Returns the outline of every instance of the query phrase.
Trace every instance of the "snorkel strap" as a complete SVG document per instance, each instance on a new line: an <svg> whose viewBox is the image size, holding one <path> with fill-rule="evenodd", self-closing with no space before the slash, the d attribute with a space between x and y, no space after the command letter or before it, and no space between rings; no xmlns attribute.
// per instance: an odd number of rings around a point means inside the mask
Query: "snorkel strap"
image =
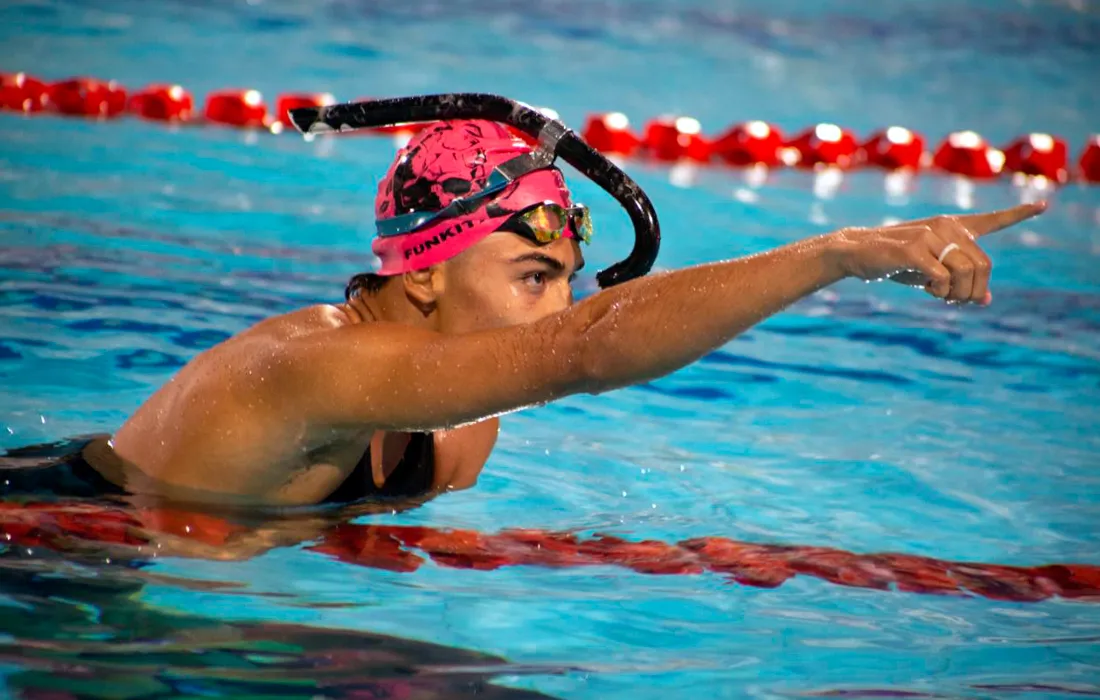
<svg viewBox="0 0 1100 700"><path fill-rule="evenodd" d="M510 160L497 167L496 171L507 177L509 181L534 170L549 167L553 164L556 158L558 146L564 136L572 133L562 122L548 118L546 123L537 134L539 146L529 153Z"/></svg>
<svg viewBox="0 0 1100 700"><path fill-rule="evenodd" d="M549 118L530 106L498 95L475 93L457 93L386 99L289 110L289 115L296 128L305 135L351 131L406 123L460 119L483 119L507 124L539 140L539 146L531 153L499 166L493 173L509 181L538 167L547 167L560 157L613 196L627 212L634 226L635 243L628 257L597 273L598 284L605 288L642 276L650 270L658 253L660 242L660 227L654 207L642 189L616 165L593 149L576 134L559 121Z"/></svg>

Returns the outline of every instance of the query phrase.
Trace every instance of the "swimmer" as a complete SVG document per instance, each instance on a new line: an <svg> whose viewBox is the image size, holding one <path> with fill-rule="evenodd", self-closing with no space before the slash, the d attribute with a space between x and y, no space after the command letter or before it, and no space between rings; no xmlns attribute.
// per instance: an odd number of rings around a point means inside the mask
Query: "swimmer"
<svg viewBox="0 0 1100 700"><path fill-rule="evenodd" d="M486 119L452 119L445 108L429 114L443 118L418 133L398 154L378 188L375 209L378 232L371 246L381 266L349 280L343 303L321 304L265 320L196 356L141 406L110 439L88 444L78 471L107 490L185 499L268 505L296 505L384 498L422 498L474 485L496 442L500 415L575 394L599 394L657 378L684 367L806 296L847 278L897 281L952 303L988 305L991 264L980 239L1042 213L1046 204L1027 204L997 212L937 217L883 226L841 229L747 257L649 275L658 240L656 216L640 188L556 121L541 119L538 146L530 146L498 122L510 113L496 111ZM572 284L594 235L587 207L575 202L554 159L559 156L605 187L627 207L636 229L636 246L628 260L601 274L602 290L574 304ZM346 130L364 125L371 102L294 115L306 131ZM401 114L400 104L390 109L390 121L427 121L428 112ZM63 477L76 479L71 464Z"/></svg>

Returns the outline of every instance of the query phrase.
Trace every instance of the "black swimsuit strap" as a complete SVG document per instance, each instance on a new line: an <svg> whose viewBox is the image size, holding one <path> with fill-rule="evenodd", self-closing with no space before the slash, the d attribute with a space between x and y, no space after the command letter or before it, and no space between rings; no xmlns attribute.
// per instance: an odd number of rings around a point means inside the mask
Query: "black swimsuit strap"
<svg viewBox="0 0 1100 700"><path fill-rule="evenodd" d="M353 471L337 489L325 499L326 503L348 502L373 497L386 497L393 498L418 496L430 491L434 476L434 438L432 433L412 433L404 455L393 471L386 479L381 488L376 487L373 480L371 461L371 451L369 446Z"/></svg>

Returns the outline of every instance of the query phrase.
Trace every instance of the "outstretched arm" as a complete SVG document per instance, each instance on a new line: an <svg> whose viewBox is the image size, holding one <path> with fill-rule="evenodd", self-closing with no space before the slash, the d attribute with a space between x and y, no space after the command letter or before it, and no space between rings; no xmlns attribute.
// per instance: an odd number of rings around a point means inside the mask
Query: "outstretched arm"
<svg viewBox="0 0 1100 700"><path fill-rule="evenodd" d="M597 393L662 376L690 363L755 324L813 292L849 276L870 280L886 278L924 287L931 295L957 302L988 303L989 259L976 243L979 238L1039 214L1046 206L1038 203L990 213L929 219L876 228L846 229L745 258L694 267L635 280L597 294L563 312L528 325L462 335L446 335L390 324L361 324L287 341L275 361L278 394L298 397L293 411L313 426L370 425L389 430L428 430L445 428L575 393Z"/></svg>

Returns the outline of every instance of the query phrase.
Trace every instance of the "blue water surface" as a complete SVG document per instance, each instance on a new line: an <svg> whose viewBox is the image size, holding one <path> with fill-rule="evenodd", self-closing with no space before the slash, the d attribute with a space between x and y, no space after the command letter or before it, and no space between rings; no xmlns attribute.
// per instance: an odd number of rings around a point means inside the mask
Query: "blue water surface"
<svg viewBox="0 0 1100 700"><path fill-rule="evenodd" d="M661 270L753 253L835 228L1051 199L1049 214L987 240L995 264L993 307L953 308L898 285L845 282L814 295L670 377L605 395L574 397L504 418L500 442L477 486L406 513L365 518L369 522L496 531L527 527L675 541L700 536L1009 564L1100 563L1100 188L1073 185L1045 193L1004 180L980 185L929 174L900 185L877 172L856 172L835 183L805 172L778 172L760 184L736 170L630 163L624 165L654 199L665 231ZM382 2L372 0L260 1L22 0L0 6L1 67L55 79L86 73L126 83L180 82L200 96L223 87L256 87L271 101L279 91L324 90L343 98L468 90L496 92L555 109L576 128L590 111L623 110L637 123L666 112L696 116L710 134L743 119L769 119L788 133L829 119L860 133L898 122L937 140L953 129L974 128L997 144L1036 129L1061 134L1078 153L1090 131L1100 131L1100 13L1093 2L944 0L797 2L793 0ZM491 654L511 663L494 683L565 698L772 697L913 693L939 697L1074 697L1100 694L1100 607L1080 600L1021 603L854 589L800 576L773 590L735 585L716 575L654 577L619 568L461 570L430 563L411 574L357 567L290 545L242 562L160 558L131 597L155 615L199 614L228 623L291 625L388 635ZM0 113L0 448L113 430L190 357L263 318L309 304L339 301L347 277L369 266L374 189L395 151L391 138L317 139L122 121L108 123ZM606 194L574 173L575 197L592 205L598 231L588 271L614 262L631 243L630 224ZM26 687L19 635L0 625L0 692ZM88 617L64 639L94 637L95 602ZM84 565L85 577L107 576L113 567ZM9 594L0 603L14 610L29 599ZM577 291L596 291L586 270Z"/></svg>

